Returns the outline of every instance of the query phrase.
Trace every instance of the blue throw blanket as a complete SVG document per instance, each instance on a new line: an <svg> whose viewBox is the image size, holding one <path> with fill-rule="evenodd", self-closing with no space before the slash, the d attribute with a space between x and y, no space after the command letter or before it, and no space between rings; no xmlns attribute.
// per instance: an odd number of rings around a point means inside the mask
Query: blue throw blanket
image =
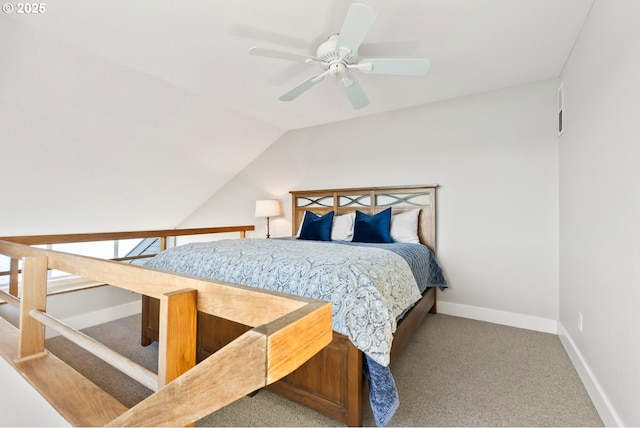
<svg viewBox="0 0 640 428"><path fill-rule="evenodd" d="M443 290L448 286L442 270L433 252L427 247L421 244L405 243L393 242L395 243L357 243L346 241L333 241L331 242L357 246L364 246L378 248L394 252L403 258L408 264L415 278L421 294L428 288L436 286Z"/></svg>
<svg viewBox="0 0 640 428"><path fill-rule="evenodd" d="M365 375L369 381L370 389L369 399L376 426L386 426L399 406L399 399L394 380L389 368L378 364L365 354L363 369Z"/></svg>

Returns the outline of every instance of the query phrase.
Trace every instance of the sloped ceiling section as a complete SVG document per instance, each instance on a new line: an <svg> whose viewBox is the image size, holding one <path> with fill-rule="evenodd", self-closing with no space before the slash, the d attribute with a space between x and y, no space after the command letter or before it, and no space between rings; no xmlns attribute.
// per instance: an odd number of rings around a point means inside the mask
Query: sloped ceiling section
<svg viewBox="0 0 640 428"><path fill-rule="evenodd" d="M163 80L97 55L10 19L0 17L0 115L1 125L0 180L2 187L0 218L0 235L143 229L173 227L200 205L217 188L221 186L284 132L272 125L222 106Z"/></svg>

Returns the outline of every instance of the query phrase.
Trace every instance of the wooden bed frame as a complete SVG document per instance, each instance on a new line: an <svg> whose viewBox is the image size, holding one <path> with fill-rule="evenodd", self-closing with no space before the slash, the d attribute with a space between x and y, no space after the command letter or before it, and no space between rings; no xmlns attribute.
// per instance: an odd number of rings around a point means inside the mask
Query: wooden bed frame
<svg viewBox="0 0 640 428"><path fill-rule="evenodd" d="M363 403L368 402L368 387L363 374L363 353L352 344L347 337L334 331L332 342L298 369L278 382L266 387L272 391L307 406L350 426L361 426L363 418ZM336 216L359 210L368 214L375 214L391 206L393 214L420 208L419 225L419 235L421 242L436 251L436 185L331 189L303 191L292 191L292 235L296 234L306 209L320 215L333 210ZM198 334L197 355L199 362L251 328L227 320L200 313L198 317ZM391 351L391 364L395 361L428 312L435 312L435 288L429 288L418 303L412 308L398 324ZM156 300L143 295L142 326L142 344L146 345L157 340L159 308Z"/></svg>

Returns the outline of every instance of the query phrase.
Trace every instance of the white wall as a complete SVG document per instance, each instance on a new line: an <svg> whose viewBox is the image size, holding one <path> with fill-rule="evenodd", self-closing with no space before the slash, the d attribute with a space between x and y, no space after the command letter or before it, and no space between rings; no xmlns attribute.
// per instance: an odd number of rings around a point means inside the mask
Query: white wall
<svg viewBox="0 0 640 428"><path fill-rule="evenodd" d="M640 426L640 259L640 229L638 225L640 218L640 84L640 2L633 0L597 1L562 75L565 91L565 132L560 139L560 319L562 329L583 371L591 376L592 389L602 397L594 399L606 424ZM578 312L583 313L583 331L578 329Z"/></svg>
<svg viewBox="0 0 640 428"><path fill-rule="evenodd" d="M275 197L282 201L287 215L272 221L271 234L275 236L291 235L289 190L340 187L439 183L438 198L438 255L450 283L450 288L439 296L441 311L555 332L558 313L558 140L556 130L556 98L558 82L554 80L350 121L288 132L218 192L202 207L180 225L186 227L210 225L257 224L255 236L264 236L264 221L253 217L253 205L256 198Z"/></svg>

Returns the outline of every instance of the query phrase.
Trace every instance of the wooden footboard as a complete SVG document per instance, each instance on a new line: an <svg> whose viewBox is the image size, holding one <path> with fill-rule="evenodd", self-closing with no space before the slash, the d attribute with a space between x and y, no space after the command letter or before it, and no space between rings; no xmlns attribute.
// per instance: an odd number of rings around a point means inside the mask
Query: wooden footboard
<svg viewBox="0 0 640 428"><path fill-rule="evenodd" d="M331 344L322 350L303 365L281 380L267 387L271 391L304 405L350 426L362 426L363 407L368 389L362 372L363 354L344 335L334 332ZM250 327L206 314L200 313L198 317L198 331L197 358L201 361L251 328ZM429 311L435 310L435 288L427 291L419 302L410 310L399 324L394 339L391 356L392 363L396 360ZM157 339L157 300L143 297L143 309L142 344L148 344Z"/></svg>

